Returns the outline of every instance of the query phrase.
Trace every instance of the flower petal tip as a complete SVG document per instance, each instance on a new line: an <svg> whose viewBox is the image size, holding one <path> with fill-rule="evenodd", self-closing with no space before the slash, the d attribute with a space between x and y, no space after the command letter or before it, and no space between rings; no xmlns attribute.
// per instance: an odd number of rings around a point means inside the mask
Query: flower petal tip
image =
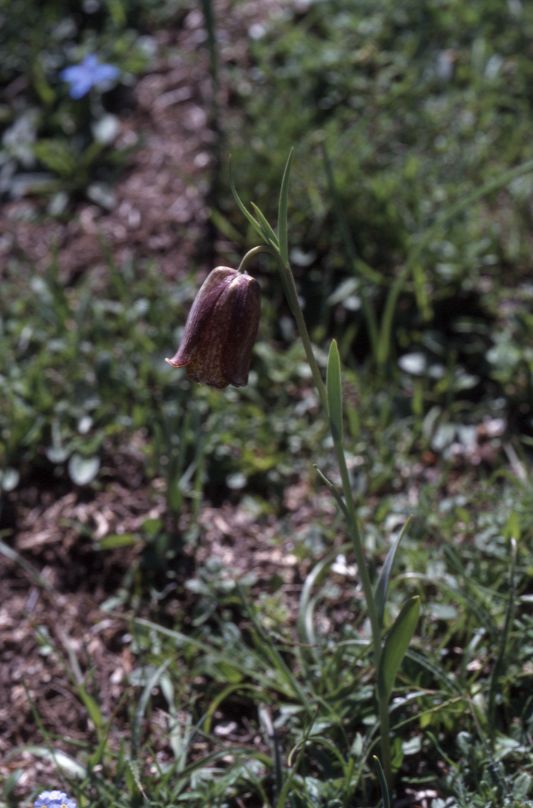
<svg viewBox="0 0 533 808"><path fill-rule="evenodd" d="M172 358L165 358L165 362L172 367L177 368L183 367L187 364L185 362L179 361L174 357Z"/></svg>

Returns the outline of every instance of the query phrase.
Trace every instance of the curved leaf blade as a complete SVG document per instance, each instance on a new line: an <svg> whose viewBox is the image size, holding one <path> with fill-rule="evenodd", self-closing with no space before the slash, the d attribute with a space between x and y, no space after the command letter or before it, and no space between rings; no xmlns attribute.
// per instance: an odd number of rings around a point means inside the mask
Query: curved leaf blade
<svg viewBox="0 0 533 808"><path fill-rule="evenodd" d="M389 788L387 782L380 760L376 755L372 755L372 761L375 767L380 786L382 797L383 808L391 808L392 805Z"/></svg>
<svg viewBox="0 0 533 808"><path fill-rule="evenodd" d="M291 148L286 162L281 182L278 209L278 214L277 233L279 244L280 253L283 263L288 264L288 191L291 165L295 148Z"/></svg>
<svg viewBox="0 0 533 808"><path fill-rule="evenodd" d="M271 244L274 248L279 249L278 237L259 207L252 201L250 205L254 212L257 218L257 220L261 229L261 236L267 244Z"/></svg>
<svg viewBox="0 0 533 808"><path fill-rule="evenodd" d="M332 340L330 347L328 358L326 380L329 418L331 431L333 439L336 444L341 444L343 437L342 408L342 387L340 357L336 340Z"/></svg>
<svg viewBox="0 0 533 808"><path fill-rule="evenodd" d="M408 648L419 618L420 604L420 596L414 596L405 602L392 627L385 641L378 673L380 690L386 700L390 697L396 677L398 671Z"/></svg>
<svg viewBox="0 0 533 808"><path fill-rule="evenodd" d="M231 168L231 164L230 162L229 171L229 176L230 188L235 201L239 209L249 223L258 234L262 232L258 221L250 212L240 197L236 189Z"/></svg>
<svg viewBox="0 0 533 808"><path fill-rule="evenodd" d="M409 517L403 526L388 552L377 583L375 593L376 607L378 611L379 626L383 627L383 625L389 582L393 567L397 551L409 525L412 517Z"/></svg>

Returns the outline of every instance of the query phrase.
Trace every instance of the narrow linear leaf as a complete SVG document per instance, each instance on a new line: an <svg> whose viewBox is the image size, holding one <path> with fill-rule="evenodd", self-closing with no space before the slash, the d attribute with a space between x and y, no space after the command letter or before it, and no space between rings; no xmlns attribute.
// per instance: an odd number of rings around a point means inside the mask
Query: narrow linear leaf
<svg viewBox="0 0 533 808"><path fill-rule="evenodd" d="M190 647L198 650L220 665L227 665L229 669L234 669L238 665L239 671L257 682L258 686L265 687L273 687L286 696L293 696L293 688L288 686L286 682L282 682L279 678L273 681L271 676L257 669L253 663L253 657L238 659L230 653L224 653L208 643L143 618L134 618L133 622L135 626L152 631L173 639L178 648L185 647Z"/></svg>
<svg viewBox="0 0 533 808"><path fill-rule="evenodd" d="M69 776L79 778L83 778L87 776L87 771L85 767L80 764L69 755L61 750L40 746L26 746L21 748L33 755L52 762L56 767Z"/></svg>
<svg viewBox="0 0 533 808"><path fill-rule="evenodd" d="M407 650L418 621L420 606L420 596L414 596L405 602L392 627L385 641L378 674L380 688L385 699L389 698L399 669Z"/></svg>
<svg viewBox="0 0 533 808"><path fill-rule="evenodd" d="M241 747L231 746L227 746L220 750L201 756L196 760L188 764L180 773L182 780L184 780L199 769L207 769L209 764L222 758L228 758L231 754L237 762L242 759L248 762L250 761L250 751ZM269 756L258 751L254 754L254 758L258 760L266 767L270 767L272 764Z"/></svg>
<svg viewBox="0 0 533 808"><path fill-rule="evenodd" d="M255 203L251 202L250 205L255 213L261 229L261 234L263 239L277 249L279 249L279 244L277 235L260 209Z"/></svg>
<svg viewBox="0 0 533 808"><path fill-rule="evenodd" d="M342 388L340 358L336 340L332 340L328 357L326 381L330 426L334 442L338 444L342 443L343 432L342 425Z"/></svg>
<svg viewBox="0 0 533 808"><path fill-rule="evenodd" d="M239 209L244 216L257 233L260 234L261 230L259 223L249 211L240 197L236 189L234 182L230 163L229 174L229 179L231 192Z"/></svg>
<svg viewBox="0 0 533 808"><path fill-rule="evenodd" d="M227 697L238 692L248 692L253 696L257 696L258 692L257 689L250 685L240 683L228 685L221 691L216 694L202 718L202 731L207 735L211 734L213 718L217 710Z"/></svg>
<svg viewBox="0 0 533 808"><path fill-rule="evenodd" d="M134 762L137 760L140 746L141 730L142 722L149 702L152 696L152 690L159 684L160 680L172 661L168 659L155 670L146 684L142 692L137 706L132 724L131 733L131 756Z"/></svg>
<svg viewBox="0 0 533 808"><path fill-rule="evenodd" d="M223 235L228 239L238 244L242 236L237 229L224 214L214 208L209 211L209 217L217 229Z"/></svg>
<svg viewBox="0 0 533 808"><path fill-rule="evenodd" d="M411 521L411 517L409 517L403 526L399 534L396 538L388 552L376 586L375 596L376 604L380 626L383 627L383 623L389 583L390 577L393 567L396 554L405 533Z"/></svg>
<svg viewBox="0 0 533 808"><path fill-rule="evenodd" d="M279 794L282 789L284 776L284 769L280 744L280 739L271 719L270 710L261 704L258 711L260 723L266 740L272 751L274 774L274 795Z"/></svg>
<svg viewBox="0 0 533 808"><path fill-rule="evenodd" d="M256 618L254 608L247 600L241 587L237 584L237 589L244 608L254 630L252 634L252 638L259 652L267 659L273 670L276 670L284 681L292 691L300 700L305 709L309 710L306 695L297 678L285 661L268 633L265 631Z"/></svg>
<svg viewBox="0 0 533 808"><path fill-rule="evenodd" d="M53 592L54 590L53 586L42 576L36 567L35 567L14 549L0 540L0 554L19 565L29 577L33 584L41 587L49 592ZM6 531L2 531L1 535L8 532Z"/></svg>
<svg viewBox="0 0 533 808"><path fill-rule="evenodd" d="M280 193L278 207L278 215L277 232L281 257L284 264L288 263L288 193L291 165L295 148L291 148L285 165L280 188Z"/></svg>
<svg viewBox="0 0 533 808"><path fill-rule="evenodd" d="M516 582L515 578L516 572L517 544L515 539L511 537L510 544L510 556L509 579L508 588L509 594L504 624L500 634L500 639L497 658L495 662L490 680L488 706L488 721L492 744L494 744L496 732L496 699L499 681L505 670L505 663L508 641L513 621L513 617L515 608L516 590Z"/></svg>
<svg viewBox="0 0 533 808"><path fill-rule="evenodd" d="M360 277L365 278L374 284L380 284L382 279L379 273L374 270L359 257L352 236L346 214L346 210L339 193L332 163L325 142L322 147L324 167L330 196L332 200L335 213L336 224L343 242L347 258L352 267L354 277L350 280L356 280L359 295L361 299L371 345L373 358L377 359L378 331L378 325L375 311L365 290L365 284L358 284Z"/></svg>
<svg viewBox="0 0 533 808"><path fill-rule="evenodd" d="M447 674L443 667L434 663L422 653L417 652L412 649L408 649L406 656L418 665L428 671L434 676L436 680L440 682L445 690L450 694L461 695L463 692L460 686L454 681L452 677Z"/></svg>
<svg viewBox="0 0 533 808"><path fill-rule="evenodd" d="M301 643L306 643L313 647L316 642L313 623L313 613L314 603L312 595L314 587L321 583L338 553L337 548L329 553L319 562L315 566L306 578L302 590L300 598L297 622L298 635Z"/></svg>
<svg viewBox="0 0 533 808"><path fill-rule="evenodd" d="M426 275L423 265L421 261L415 261L412 266L412 272L414 284L414 289L415 295L419 309L425 321L430 319L432 312L432 308L430 304L427 288Z"/></svg>
<svg viewBox="0 0 533 808"><path fill-rule="evenodd" d="M372 756L372 761L376 770L382 794L383 808L391 808L391 800L389 788L387 782L383 768L380 761L376 755Z"/></svg>
<svg viewBox="0 0 533 808"><path fill-rule="evenodd" d="M392 330L398 299L408 279L408 267L404 267L391 287L389 291L386 299L382 317L377 346L377 356L378 366L383 367L385 366L390 356L392 344Z"/></svg>
<svg viewBox="0 0 533 808"><path fill-rule="evenodd" d="M80 686L76 689L80 699L83 703L89 717L93 723L97 730L102 728L105 722L101 711L95 699L86 691L84 687Z"/></svg>

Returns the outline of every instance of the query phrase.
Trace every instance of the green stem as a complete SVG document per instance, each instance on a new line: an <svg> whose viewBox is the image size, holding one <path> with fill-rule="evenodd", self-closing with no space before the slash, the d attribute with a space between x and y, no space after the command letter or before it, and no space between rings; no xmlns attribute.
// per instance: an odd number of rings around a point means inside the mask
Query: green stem
<svg viewBox="0 0 533 808"><path fill-rule="evenodd" d="M240 263L237 269L238 272L244 272L246 266L248 262L258 255L262 253L267 253L275 257L275 254L271 248L263 245L259 245L251 249L245 254Z"/></svg>
<svg viewBox="0 0 533 808"><path fill-rule="evenodd" d="M300 337L302 341L306 356L319 397L322 409L326 418L328 417L327 393L320 369L316 360L311 342L299 300L293 274L289 263L284 263L278 253L277 256L281 278L288 304L295 320Z"/></svg>
<svg viewBox="0 0 533 808"><path fill-rule="evenodd" d="M334 439L335 452L340 473L343 493L346 507L345 514L347 519L348 527L361 580L371 626L373 656L377 679L381 659L382 637L380 621L375 601L374 592L364 552L360 529L355 508L349 474L342 444ZM281 280L290 310L295 320L320 401L325 418L329 424L329 412L327 392L323 377L315 357L311 341L299 301L294 277L289 263L283 261L279 252L269 246L262 245L253 248L246 253L239 265L238 270L243 271L248 262L261 253L268 253L277 259ZM391 784L391 767L390 730L388 704L377 683L376 688L380 726L382 766L388 783Z"/></svg>
<svg viewBox="0 0 533 808"><path fill-rule="evenodd" d="M354 503L350 479L343 448L338 441L334 440L335 449L346 507L346 513L349 533L352 543L367 606L371 627L374 663L377 679L381 658L382 635L380 622L375 602L374 593L365 557L361 535ZM329 423L329 411L326 387L314 355L311 342L298 298L296 287L290 264L282 261L281 256L277 255L282 280L288 303L296 323L319 395L324 415ZM376 691L379 712L382 765L388 783L391 784L390 726L387 700L383 697L377 682Z"/></svg>
<svg viewBox="0 0 533 808"><path fill-rule="evenodd" d="M382 635L380 622L369 572L364 553L362 538L353 498L351 484L343 447L338 441L334 441L336 456L341 478L342 488L346 505L346 515L349 534L351 539L365 597L371 628L374 664L376 675L376 698L378 706L380 729L381 763L387 782L390 787L392 779L388 700L384 697L379 686L378 674L381 662L382 642Z"/></svg>
<svg viewBox="0 0 533 808"><path fill-rule="evenodd" d="M326 388L314 354L311 341L299 301L293 274L289 264L285 264L276 250L268 246L260 245L253 248L246 253L238 266L238 271L242 273L249 261L262 253L268 253L277 260L284 292L291 312L296 322L299 334L301 338L306 356L320 400L323 411L326 416L328 411Z"/></svg>
<svg viewBox="0 0 533 808"><path fill-rule="evenodd" d="M373 653L376 676L380 666L382 638L379 618L375 602L374 593L364 552L362 539L354 503L350 479L343 448L339 442L334 440L335 449L345 502L348 527L361 580L371 626ZM319 368L314 355L311 342L301 307L299 302L293 274L290 265L281 261L281 256L277 255L288 303L296 323L319 395L324 415L329 423L327 391ZM390 784L391 778L390 727L387 701L383 698L378 685L376 685L376 695L378 704L381 742L382 764L388 784Z"/></svg>

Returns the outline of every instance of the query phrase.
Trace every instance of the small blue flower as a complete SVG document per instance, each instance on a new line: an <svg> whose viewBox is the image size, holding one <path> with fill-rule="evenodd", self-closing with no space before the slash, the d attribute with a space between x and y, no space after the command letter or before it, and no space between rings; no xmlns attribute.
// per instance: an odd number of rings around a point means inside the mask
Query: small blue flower
<svg viewBox="0 0 533 808"><path fill-rule="evenodd" d="M34 808L77 808L77 804L75 800L68 797L67 794L58 790L43 791L34 802Z"/></svg>
<svg viewBox="0 0 533 808"><path fill-rule="evenodd" d="M70 85L69 94L74 99L78 99L84 96L94 87L104 87L117 79L120 75L120 70L116 66L100 62L97 56L91 54L86 56L82 62L76 65L72 65L62 70L60 74L60 78Z"/></svg>

